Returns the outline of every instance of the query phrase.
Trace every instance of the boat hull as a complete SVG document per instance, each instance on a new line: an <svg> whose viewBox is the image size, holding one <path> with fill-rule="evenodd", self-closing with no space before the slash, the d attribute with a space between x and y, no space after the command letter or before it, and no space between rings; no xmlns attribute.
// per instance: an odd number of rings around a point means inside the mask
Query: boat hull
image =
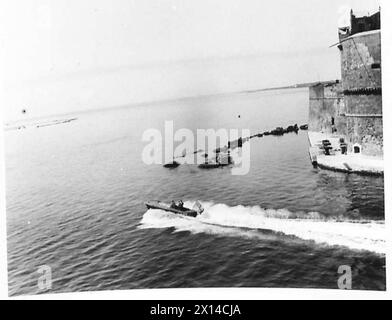
<svg viewBox="0 0 392 320"><path fill-rule="evenodd" d="M221 167L221 165L219 164L215 164L216 163L212 164L203 164L199 165L199 168L202 169L216 169Z"/></svg>
<svg viewBox="0 0 392 320"><path fill-rule="evenodd" d="M149 201L145 203L145 204L148 209L155 209L162 210L176 214L189 217L196 217L198 216L198 212L184 207L183 209L175 208L173 208L168 204L158 201Z"/></svg>

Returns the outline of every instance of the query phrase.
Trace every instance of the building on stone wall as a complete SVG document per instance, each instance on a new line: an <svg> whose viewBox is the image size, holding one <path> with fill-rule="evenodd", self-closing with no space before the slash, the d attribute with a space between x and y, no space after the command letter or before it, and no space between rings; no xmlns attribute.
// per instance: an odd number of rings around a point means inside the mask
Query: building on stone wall
<svg viewBox="0 0 392 320"><path fill-rule="evenodd" d="M351 11L351 26L339 29L339 42L338 47L341 53L341 64L342 80L338 83L321 83L310 88L309 129L313 131L331 133L336 134L344 138L348 145L349 152L360 153L373 156L383 156L383 128L382 105L381 58L381 45L380 12L370 16L362 17L356 17Z"/></svg>
<svg viewBox="0 0 392 320"><path fill-rule="evenodd" d="M339 28L339 38L341 42L343 39L356 34L368 31L377 30L381 29L381 10L380 10L372 15L357 17L354 14L352 9L350 15L350 25L345 27Z"/></svg>

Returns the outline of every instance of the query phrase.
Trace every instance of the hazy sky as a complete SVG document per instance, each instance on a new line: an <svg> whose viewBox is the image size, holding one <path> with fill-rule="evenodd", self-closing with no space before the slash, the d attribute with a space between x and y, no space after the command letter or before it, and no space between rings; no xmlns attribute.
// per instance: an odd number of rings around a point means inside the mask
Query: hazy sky
<svg viewBox="0 0 392 320"><path fill-rule="evenodd" d="M21 109L27 108L31 116L68 112L98 107L107 107L137 102L257 88L301 82L340 78L340 65L338 49L328 46L337 42L337 29L349 7L364 13L377 11L379 0L277 0L271 1L253 0L21 0L2 2L0 11L1 37L5 50L2 51L6 119L19 118Z"/></svg>

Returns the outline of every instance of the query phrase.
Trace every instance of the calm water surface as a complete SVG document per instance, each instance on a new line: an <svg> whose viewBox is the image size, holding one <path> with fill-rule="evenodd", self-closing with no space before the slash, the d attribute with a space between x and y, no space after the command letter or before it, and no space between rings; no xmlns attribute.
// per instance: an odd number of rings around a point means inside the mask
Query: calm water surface
<svg viewBox="0 0 392 320"><path fill-rule="evenodd" d="M78 121L49 127L6 131L7 212L9 275L10 295L39 293L37 282L39 265L48 265L53 269L53 292L143 288L201 287L276 287L337 288L338 268L342 265L352 265L354 289L385 290L384 194L383 177L369 177L316 170L309 164L307 132L279 137L267 137L251 140L251 165L249 175L233 177L229 168L203 172L195 166L185 165L170 171L158 165L149 166L144 164L141 157L143 148L142 135L146 129L155 128L163 131L165 120L173 120L175 129L246 128L253 134L281 126L307 123L308 90L289 90L264 93L231 95L190 99L77 114ZM143 202L149 199L184 199L188 205L199 199L207 210L198 219L187 219L156 210L147 211Z"/></svg>

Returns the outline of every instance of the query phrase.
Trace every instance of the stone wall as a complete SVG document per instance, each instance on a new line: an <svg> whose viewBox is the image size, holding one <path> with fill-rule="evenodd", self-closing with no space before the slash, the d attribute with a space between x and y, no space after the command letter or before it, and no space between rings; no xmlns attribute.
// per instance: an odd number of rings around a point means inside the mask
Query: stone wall
<svg viewBox="0 0 392 320"><path fill-rule="evenodd" d="M371 94L369 95L349 95L347 94L344 96L346 108L346 114L365 114L382 115L382 95Z"/></svg>
<svg viewBox="0 0 392 320"><path fill-rule="evenodd" d="M332 133L332 123L334 120L334 126L338 133L346 134L346 118L343 116L345 108L343 99L342 88L339 83L321 84L313 86L309 88L309 131Z"/></svg>
<svg viewBox="0 0 392 320"><path fill-rule="evenodd" d="M348 133L347 140L351 146L351 147L355 144L359 144L362 149L362 153L365 154L375 156L383 156L383 139L382 135L383 123L382 118L347 118Z"/></svg>
<svg viewBox="0 0 392 320"><path fill-rule="evenodd" d="M352 149L353 144L359 144L362 148L362 153L375 156L383 156L383 121L380 108L382 104L382 95L346 95L345 99L347 110L351 112L346 114L347 122L347 140Z"/></svg>
<svg viewBox="0 0 392 320"><path fill-rule="evenodd" d="M347 39L342 42L341 51L341 64L343 91L354 91L358 89L371 88L381 88L381 37L380 30L363 33L357 34Z"/></svg>
<svg viewBox="0 0 392 320"><path fill-rule="evenodd" d="M382 100L381 81L381 39L380 30L357 34L345 40L340 47L341 51L342 65L342 86L344 94L346 123L347 123L347 138L351 152L354 144L360 144L363 154L378 156L383 154Z"/></svg>

